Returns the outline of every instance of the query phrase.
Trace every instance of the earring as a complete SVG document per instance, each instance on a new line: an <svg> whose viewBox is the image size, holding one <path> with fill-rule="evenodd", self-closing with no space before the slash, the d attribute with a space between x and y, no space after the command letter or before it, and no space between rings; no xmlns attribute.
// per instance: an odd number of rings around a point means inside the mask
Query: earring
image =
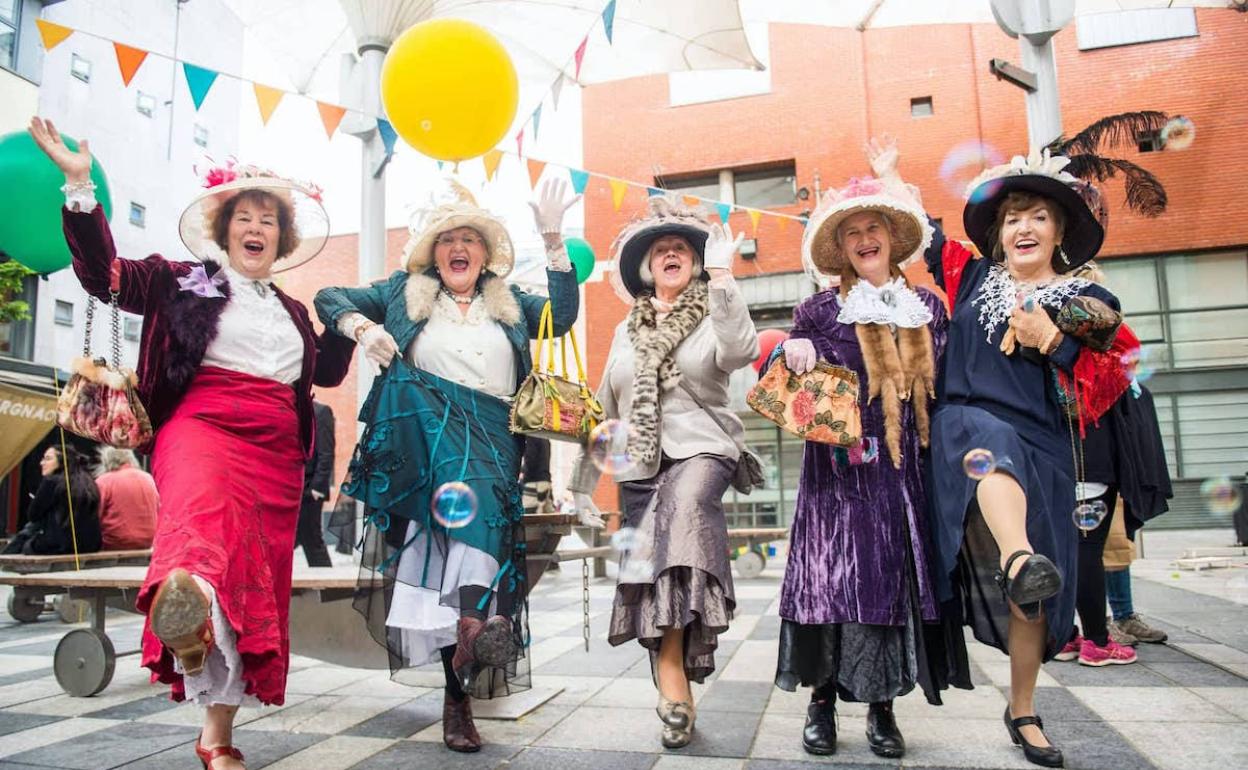
<svg viewBox="0 0 1248 770"><path fill-rule="evenodd" d="M1070 261L1068 256L1065 252L1060 242L1057 247L1057 251L1062 263L1068 267L1070 266Z"/></svg>

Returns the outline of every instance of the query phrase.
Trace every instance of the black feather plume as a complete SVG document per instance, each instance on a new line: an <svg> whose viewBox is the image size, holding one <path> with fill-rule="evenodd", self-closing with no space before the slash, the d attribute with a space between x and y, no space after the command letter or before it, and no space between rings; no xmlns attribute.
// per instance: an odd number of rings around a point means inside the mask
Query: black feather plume
<svg viewBox="0 0 1248 770"><path fill-rule="evenodd" d="M1135 147L1141 135L1159 132L1170 118L1166 113L1158 111L1137 111L1108 116L1096 121L1068 139L1062 136L1049 145L1052 154L1090 154L1114 147Z"/></svg>

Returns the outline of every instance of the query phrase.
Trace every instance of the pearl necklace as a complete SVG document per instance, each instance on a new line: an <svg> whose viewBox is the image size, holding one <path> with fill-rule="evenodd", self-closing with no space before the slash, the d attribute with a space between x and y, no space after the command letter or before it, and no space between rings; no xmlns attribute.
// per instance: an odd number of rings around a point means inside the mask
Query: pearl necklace
<svg viewBox="0 0 1248 770"><path fill-rule="evenodd" d="M453 292L444 285L441 290L446 296L450 298L459 305L471 305L480 292L476 289L471 295L460 295Z"/></svg>

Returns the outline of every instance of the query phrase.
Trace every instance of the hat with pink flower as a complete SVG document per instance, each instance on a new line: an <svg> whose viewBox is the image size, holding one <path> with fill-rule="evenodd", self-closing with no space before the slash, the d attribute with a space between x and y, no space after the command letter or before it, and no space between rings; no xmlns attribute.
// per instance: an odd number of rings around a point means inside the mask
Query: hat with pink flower
<svg viewBox="0 0 1248 770"><path fill-rule="evenodd" d="M844 266L846 257L838 241L837 230L846 219L861 212L873 212L882 216L888 224L891 238L890 262L903 268L931 243L934 232L918 200L918 190L897 180L888 180L865 177L851 178L844 189L830 191L823 197L807 225L802 244L803 261L807 268L829 277L838 277Z"/></svg>

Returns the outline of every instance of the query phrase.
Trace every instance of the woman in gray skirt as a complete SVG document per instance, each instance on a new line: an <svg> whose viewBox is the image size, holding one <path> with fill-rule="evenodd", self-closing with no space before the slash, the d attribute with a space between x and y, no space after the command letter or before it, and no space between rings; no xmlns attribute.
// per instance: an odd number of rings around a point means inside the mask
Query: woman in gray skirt
<svg viewBox="0 0 1248 770"><path fill-rule="evenodd" d="M652 197L648 214L625 227L612 246L617 270L612 277L618 292L633 304L628 317L616 329L598 396L607 415L631 425L627 451L633 467L616 472L625 527L634 534L622 559L608 639L614 647L636 638L650 652L658 694L663 746L677 749L690 743L695 718L689 681L702 682L713 670L718 635L726 631L735 605L722 497L732 479L743 440L743 426L728 405L728 375L752 362L759 354L758 338L744 299L731 274L732 261L743 235L733 239L729 228L712 225L705 211L664 197ZM598 468L583 454L570 487L584 519L598 514L590 496L598 479Z"/></svg>

